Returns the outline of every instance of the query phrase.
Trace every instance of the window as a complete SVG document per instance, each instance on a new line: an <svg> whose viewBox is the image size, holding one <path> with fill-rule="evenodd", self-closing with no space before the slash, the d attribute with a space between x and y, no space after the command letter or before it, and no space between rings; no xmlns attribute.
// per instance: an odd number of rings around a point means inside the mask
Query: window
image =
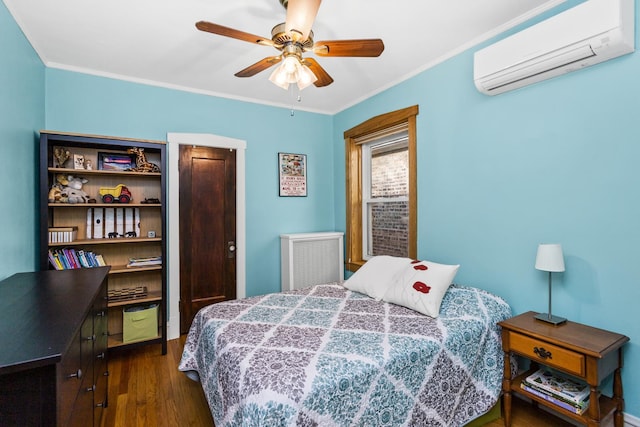
<svg viewBox="0 0 640 427"><path fill-rule="evenodd" d="M362 209L363 237L363 258L367 259L376 255L391 255L408 257L409 175L408 137L406 130L362 145L362 190L363 196Z"/></svg>
<svg viewBox="0 0 640 427"><path fill-rule="evenodd" d="M416 117L418 113L418 106L414 106L375 117L345 132L347 213L346 236L346 248L347 270L356 271L370 257L383 254L416 258L417 249L416 145Z"/></svg>

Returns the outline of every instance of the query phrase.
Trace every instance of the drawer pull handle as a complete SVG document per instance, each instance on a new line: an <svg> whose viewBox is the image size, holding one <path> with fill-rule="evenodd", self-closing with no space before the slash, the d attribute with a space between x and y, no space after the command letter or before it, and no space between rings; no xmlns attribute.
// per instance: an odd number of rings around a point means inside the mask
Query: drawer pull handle
<svg viewBox="0 0 640 427"><path fill-rule="evenodd" d="M70 379L73 378L81 379L83 374L81 369L78 369L77 372L70 374L66 377Z"/></svg>
<svg viewBox="0 0 640 427"><path fill-rule="evenodd" d="M550 359L552 358L552 354L551 352L546 350L542 347L538 348L539 347L534 347L534 353L540 357L540 358L545 359L549 358Z"/></svg>
<svg viewBox="0 0 640 427"><path fill-rule="evenodd" d="M99 408L101 408L105 407L105 406L104 402L97 402L95 406Z"/></svg>

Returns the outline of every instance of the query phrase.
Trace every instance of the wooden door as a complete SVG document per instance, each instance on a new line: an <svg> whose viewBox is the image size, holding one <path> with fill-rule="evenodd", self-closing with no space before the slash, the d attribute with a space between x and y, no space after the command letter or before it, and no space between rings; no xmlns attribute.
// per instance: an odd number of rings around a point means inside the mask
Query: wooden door
<svg viewBox="0 0 640 427"><path fill-rule="evenodd" d="M187 333L193 319L198 310L209 304L236 298L236 151L227 149L181 145L179 149L180 156L179 163L180 266L180 333Z"/></svg>

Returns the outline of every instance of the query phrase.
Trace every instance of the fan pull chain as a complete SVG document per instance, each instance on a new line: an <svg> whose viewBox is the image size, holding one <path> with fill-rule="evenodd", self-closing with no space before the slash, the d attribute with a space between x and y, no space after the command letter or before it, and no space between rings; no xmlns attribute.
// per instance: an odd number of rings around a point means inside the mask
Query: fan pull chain
<svg viewBox="0 0 640 427"><path fill-rule="evenodd" d="M295 116L295 110L294 106L293 99L295 95L294 90L294 85L290 83L289 87L289 91L291 99L291 105L290 116L293 117ZM302 99L300 89L298 89L298 93L296 97L296 102L300 103Z"/></svg>

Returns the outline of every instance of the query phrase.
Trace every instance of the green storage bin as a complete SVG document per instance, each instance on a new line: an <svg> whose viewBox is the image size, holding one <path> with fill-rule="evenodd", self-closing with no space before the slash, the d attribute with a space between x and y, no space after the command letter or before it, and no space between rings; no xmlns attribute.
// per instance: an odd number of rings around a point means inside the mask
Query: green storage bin
<svg viewBox="0 0 640 427"><path fill-rule="evenodd" d="M128 307L123 310L123 342L126 343L136 341L151 339L158 337L158 303L152 305Z"/></svg>

